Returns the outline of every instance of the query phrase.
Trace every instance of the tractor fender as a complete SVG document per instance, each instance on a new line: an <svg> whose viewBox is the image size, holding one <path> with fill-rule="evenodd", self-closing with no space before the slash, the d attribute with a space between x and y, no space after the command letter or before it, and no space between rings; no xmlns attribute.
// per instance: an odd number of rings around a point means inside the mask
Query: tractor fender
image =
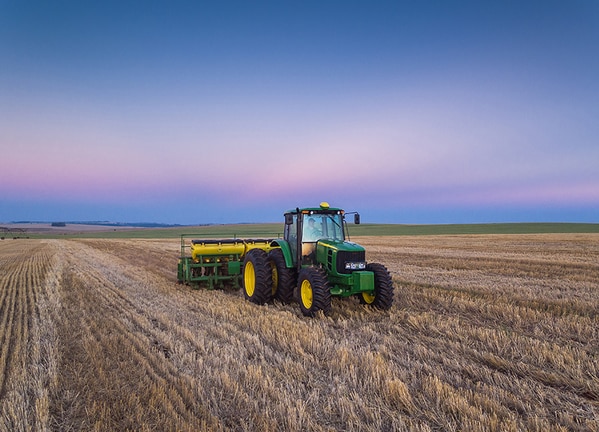
<svg viewBox="0 0 599 432"><path fill-rule="evenodd" d="M293 265L293 260L291 250L291 248L288 241L281 239L276 239L271 242L271 247L279 247L282 251L283 255L285 259L286 267L291 268L295 265Z"/></svg>

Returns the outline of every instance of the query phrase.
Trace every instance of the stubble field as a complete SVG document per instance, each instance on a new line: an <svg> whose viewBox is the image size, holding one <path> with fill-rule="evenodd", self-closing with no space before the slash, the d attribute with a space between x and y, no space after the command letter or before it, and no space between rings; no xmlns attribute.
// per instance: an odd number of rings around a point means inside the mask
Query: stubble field
<svg viewBox="0 0 599 432"><path fill-rule="evenodd" d="M367 259L387 265L395 283L395 305L389 312L370 310L354 299L334 299L331 316L305 319L296 304L256 306L245 301L239 291L192 290L175 282L179 240L84 239L70 240L3 240L0 250L0 430L108 431L287 430L425 431L434 430L599 430L599 234L353 237L367 248Z"/></svg>

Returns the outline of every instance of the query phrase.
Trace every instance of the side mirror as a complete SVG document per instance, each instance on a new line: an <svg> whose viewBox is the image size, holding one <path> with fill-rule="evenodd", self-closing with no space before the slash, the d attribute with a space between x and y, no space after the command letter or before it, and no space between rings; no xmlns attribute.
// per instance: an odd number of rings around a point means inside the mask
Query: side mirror
<svg viewBox="0 0 599 432"><path fill-rule="evenodd" d="M293 223L293 215L289 213L287 214L285 214L285 224L288 225L292 225Z"/></svg>
<svg viewBox="0 0 599 432"><path fill-rule="evenodd" d="M354 224L360 224L360 217L359 213L355 213L354 216Z"/></svg>

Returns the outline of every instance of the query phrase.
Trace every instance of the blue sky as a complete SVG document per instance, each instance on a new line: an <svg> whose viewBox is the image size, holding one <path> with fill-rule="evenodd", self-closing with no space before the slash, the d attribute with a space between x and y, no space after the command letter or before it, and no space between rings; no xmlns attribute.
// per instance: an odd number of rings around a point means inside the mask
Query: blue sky
<svg viewBox="0 0 599 432"><path fill-rule="evenodd" d="M0 1L0 222L19 220L106 220L122 222L216 223L281 221L283 210L323 202L361 212L363 222L400 223L450 223L532 221L599 222L599 3L595 0L553 1L282 1L162 2Z"/></svg>

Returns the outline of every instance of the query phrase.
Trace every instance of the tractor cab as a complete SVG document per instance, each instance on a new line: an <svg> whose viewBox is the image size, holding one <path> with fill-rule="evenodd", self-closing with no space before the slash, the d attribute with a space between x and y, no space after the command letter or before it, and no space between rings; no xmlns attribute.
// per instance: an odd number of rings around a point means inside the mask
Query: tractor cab
<svg viewBox="0 0 599 432"><path fill-rule="evenodd" d="M344 210L337 208L330 208L327 202L322 202L318 208L308 208L291 210L285 213L285 224L284 239L289 243L293 260L297 267L316 264L316 247L318 242L329 242L333 244L342 243L346 240L345 229ZM359 217L355 219L359 224Z"/></svg>

